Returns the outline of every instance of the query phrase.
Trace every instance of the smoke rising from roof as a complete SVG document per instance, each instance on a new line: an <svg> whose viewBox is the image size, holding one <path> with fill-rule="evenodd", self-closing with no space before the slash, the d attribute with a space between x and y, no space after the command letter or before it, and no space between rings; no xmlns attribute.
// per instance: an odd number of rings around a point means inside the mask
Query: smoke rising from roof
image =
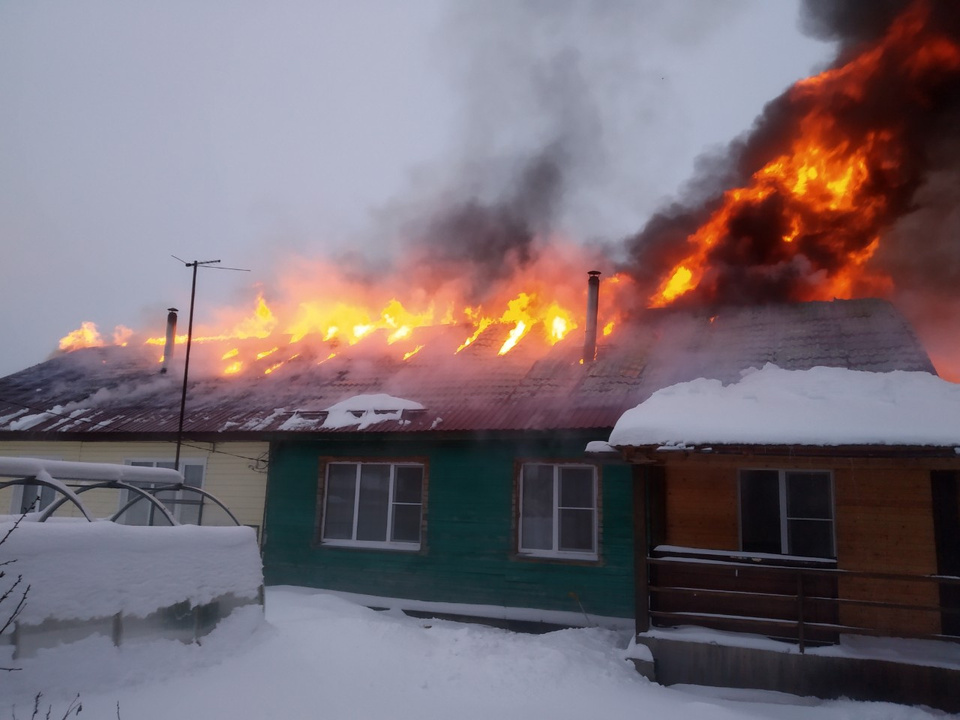
<svg viewBox="0 0 960 720"><path fill-rule="evenodd" d="M680 44L697 43L735 9L730 2L680 8L664 8L661 3L617 1L593 4L564 0L557 2L458 2L450 12L439 51L462 98L462 152L449 176L439 181L445 192L415 207L404 231L404 254L412 254L418 274L433 288L453 276L464 277L479 303L488 284L523 269L557 234L599 244L598 233L604 232L603 206L620 186L635 195L653 190L615 177L622 149L638 143L651 110L646 102L655 84L664 82L659 72L640 63L635 47L661 34Z"/></svg>

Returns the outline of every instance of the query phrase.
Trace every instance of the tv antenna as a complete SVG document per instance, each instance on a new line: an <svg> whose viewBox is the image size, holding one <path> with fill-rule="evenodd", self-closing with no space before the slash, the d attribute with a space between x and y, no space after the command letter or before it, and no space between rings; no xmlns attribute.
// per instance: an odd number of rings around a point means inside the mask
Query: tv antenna
<svg viewBox="0 0 960 720"><path fill-rule="evenodd" d="M189 366L192 338L192 331L197 280L197 270L201 268L249 272L249 269L217 266L222 260L193 261L188 262L174 255L170 256L185 265L185 267L192 268L192 281L188 325L187 342L185 354L184 370L177 435L175 461L175 469L181 471L180 460L185 412Z"/></svg>

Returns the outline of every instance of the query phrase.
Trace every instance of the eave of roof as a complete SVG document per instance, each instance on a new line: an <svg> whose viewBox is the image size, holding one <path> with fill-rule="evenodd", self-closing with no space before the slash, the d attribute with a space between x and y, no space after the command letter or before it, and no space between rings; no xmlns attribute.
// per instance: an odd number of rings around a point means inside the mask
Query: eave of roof
<svg viewBox="0 0 960 720"><path fill-rule="evenodd" d="M901 445L830 445L750 444L713 444L708 446L664 445L629 446L615 447L624 459L635 464L661 464L692 459L705 460L711 457L805 458L837 459L854 459L929 460L952 467L960 467L960 448L935 446Z"/></svg>

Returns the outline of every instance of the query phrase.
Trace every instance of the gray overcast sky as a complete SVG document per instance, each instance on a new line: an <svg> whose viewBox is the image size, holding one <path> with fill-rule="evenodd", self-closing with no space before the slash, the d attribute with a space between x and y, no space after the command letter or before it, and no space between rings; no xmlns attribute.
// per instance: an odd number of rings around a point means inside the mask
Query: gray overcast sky
<svg viewBox="0 0 960 720"><path fill-rule="evenodd" d="M207 306L250 299L254 282L269 284L274 263L293 253L322 256L357 247L373 255L403 209L462 184L466 169L529 147L546 123L532 112L529 81L540 60L568 50L595 105L596 159L572 192L563 215L566 228L574 237L615 239L637 230L660 203L679 191L701 153L745 131L764 103L829 60L833 48L800 35L793 0L716 0L600 2L511 2L251 0L10 0L0 4L0 240L3 250L0 321L0 376L46 359L63 335L90 319L108 336L117 323L141 330L161 329L167 305L188 306L190 276L169 254L251 268L253 273L205 273L197 321Z"/></svg>

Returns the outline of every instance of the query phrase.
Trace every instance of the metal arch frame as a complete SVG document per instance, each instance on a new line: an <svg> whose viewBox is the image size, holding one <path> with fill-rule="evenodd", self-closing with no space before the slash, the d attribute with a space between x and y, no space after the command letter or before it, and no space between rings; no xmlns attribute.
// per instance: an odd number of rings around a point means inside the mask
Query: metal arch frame
<svg viewBox="0 0 960 720"><path fill-rule="evenodd" d="M227 506L221 502L218 498L208 491L192 486L181 483L174 489L188 490L196 493L211 501L223 510L237 526L242 526L237 518ZM171 489L172 488L158 488L158 490Z"/></svg>
<svg viewBox="0 0 960 720"><path fill-rule="evenodd" d="M160 510L163 516L167 519L171 526L181 525L173 516L165 505L153 494L147 490L122 481L116 481L115 484L107 485L102 487L113 487L133 490L136 496L108 519L114 523L129 509L144 498L156 508ZM176 486L164 486L153 490L168 490Z"/></svg>
<svg viewBox="0 0 960 720"><path fill-rule="evenodd" d="M239 520L225 504L209 491L182 483L159 486L149 490L133 485L124 481L104 481L83 486L76 489L74 494L79 495L92 489L125 489L132 490L137 495L109 519L113 522L127 510L144 497L152 504L159 509L172 525L180 524L172 515L167 507L158 499L154 493L161 492L185 490L196 493L220 507L237 526L241 526ZM61 507L69 497L66 496L59 498L41 513L41 521L44 521Z"/></svg>
<svg viewBox="0 0 960 720"><path fill-rule="evenodd" d="M123 481L115 480L110 480L86 484L78 488L74 491L76 495L95 489L124 489L132 491L136 496L119 511L109 518L113 521L134 504L144 498L158 508L171 525L179 524L164 505L159 500L144 489ZM65 503L65 498L60 498L49 506L41 513L39 521L44 522ZM85 516L91 519L86 512Z"/></svg>
<svg viewBox="0 0 960 720"><path fill-rule="evenodd" d="M0 489L15 486L40 485L51 488L61 497L52 504L59 507L69 500L78 508L88 522L93 522L94 518L89 513L85 506L77 500L63 492L62 488L57 484L43 479L36 476L27 476L0 483ZM41 512L39 521L42 522L46 520L46 511Z"/></svg>
<svg viewBox="0 0 960 720"><path fill-rule="evenodd" d="M78 496L90 490L99 489L123 489L131 491L136 496L108 519L114 522L125 512L134 505L144 499L158 509L171 525L180 525L166 506L156 497L155 493L183 490L193 492L210 501L223 510L236 526L242 525L232 511L214 495L206 490L182 483L157 486L149 490L137 486L125 481L115 480L107 480L84 485L74 489L74 495ZM68 501L74 504L89 523L95 521L81 501L64 493L57 484L32 476L0 482L0 489L13 486L42 485L54 489L59 497L46 508L40 512L38 521L43 523Z"/></svg>

